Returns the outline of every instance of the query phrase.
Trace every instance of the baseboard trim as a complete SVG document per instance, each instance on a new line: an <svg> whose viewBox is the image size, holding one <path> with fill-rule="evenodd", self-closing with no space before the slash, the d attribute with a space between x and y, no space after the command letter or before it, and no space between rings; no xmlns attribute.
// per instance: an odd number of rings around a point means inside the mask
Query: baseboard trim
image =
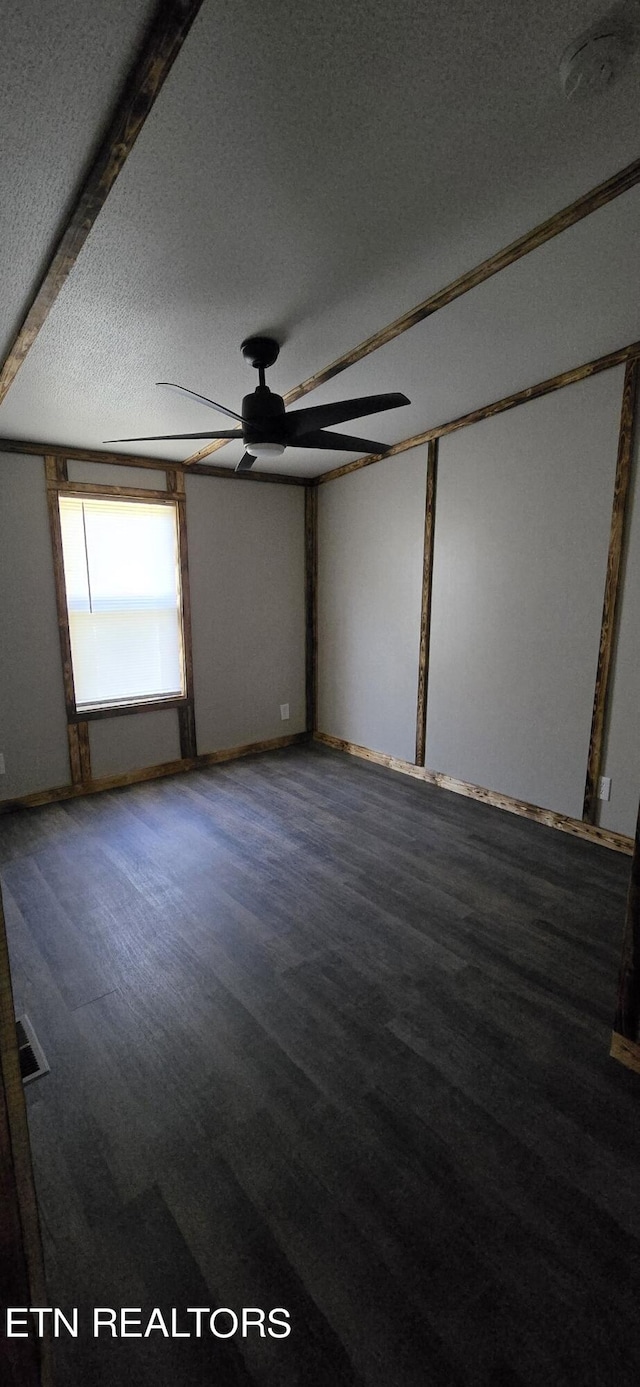
<svg viewBox="0 0 640 1387"><path fill-rule="evenodd" d="M17 809L38 807L51 803L142 783L241 758L250 755L274 750L308 741L308 733L302 732L273 739L220 750L140 769L121 775L95 779L75 785L67 785L11 799L0 801L0 813L6 813Z"/></svg>
<svg viewBox="0 0 640 1387"><path fill-rule="evenodd" d="M629 1039L614 1030L611 1039L610 1056L636 1072L640 1074L640 1044Z"/></svg>
<svg viewBox="0 0 640 1387"><path fill-rule="evenodd" d="M503 794L453 778L443 773L436 772L324 733L315 732L314 740L333 749L352 755L457 794L477 800L516 815L528 818L585 840L595 842L615 851L631 856L633 851L633 838L542 808Z"/></svg>

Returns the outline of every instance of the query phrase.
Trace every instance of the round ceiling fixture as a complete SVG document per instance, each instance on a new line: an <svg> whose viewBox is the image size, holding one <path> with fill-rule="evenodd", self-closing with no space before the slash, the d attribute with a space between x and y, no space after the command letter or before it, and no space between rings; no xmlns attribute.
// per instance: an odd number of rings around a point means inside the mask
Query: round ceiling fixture
<svg viewBox="0 0 640 1387"><path fill-rule="evenodd" d="M560 80L563 93L568 100L581 100L611 86L623 70L634 47L636 35L624 13L624 5L617 4L601 20L582 33L567 46L560 61Z"/></svg>

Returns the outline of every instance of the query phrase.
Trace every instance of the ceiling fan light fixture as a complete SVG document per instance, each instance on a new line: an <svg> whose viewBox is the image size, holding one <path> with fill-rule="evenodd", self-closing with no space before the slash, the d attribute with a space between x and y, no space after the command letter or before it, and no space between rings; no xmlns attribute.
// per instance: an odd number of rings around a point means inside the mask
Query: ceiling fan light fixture
<svg viewBox="0 0 640 1387"><path fill-rule="evenodd" d="M263 460L267 461L274 457L281 455L285 450L285 445L279 442L266 442L257 443L247 442L246 447L258 460Z"/></svg>

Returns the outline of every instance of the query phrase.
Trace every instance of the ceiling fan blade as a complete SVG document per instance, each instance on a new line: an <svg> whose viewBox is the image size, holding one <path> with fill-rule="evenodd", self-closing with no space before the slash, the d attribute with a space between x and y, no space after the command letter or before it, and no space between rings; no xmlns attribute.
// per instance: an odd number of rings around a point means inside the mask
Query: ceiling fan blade
<svg viewBox="0 0 640 1387"><path fill-rule="evenodd" d="M103 440L107 443L120 443L132 441L156 441L189 440L242 439L243 435L242 429L204 433L188 433L172 435L138 437Z"/></svg>
<svg viewBox="0 0 640 1387"><path fill-rule="evenodd" d="M312 429L320 429L378 412L409 404L408 398L400 392L393 392L342 401L288 412L285 417L285 430L290 442Z"/></svg>
<svg viewBox="0 0 640 1387"><path fill-rule="evenodd" d="M325 431L317 430L289 440L289 446L307 448L346 450L362 453L384 454L392 445L352 436Z"/></svg>
<svg viewBox="0 0 640 1387"><path fill-rule="evenodd" d="M203 404L243 423L243 417L234 411L211 400L189 389L178 384L163 381L155 383L157 386L175 391L183 395L189 399Z"/></svg>
<svg viewBox="0 0 640 1387"><path fill-rule="evenodd" d="M256 460L255 456L246 451L243 456L237 464L234 470L237 472L245 472L251 470Z"/></svg>

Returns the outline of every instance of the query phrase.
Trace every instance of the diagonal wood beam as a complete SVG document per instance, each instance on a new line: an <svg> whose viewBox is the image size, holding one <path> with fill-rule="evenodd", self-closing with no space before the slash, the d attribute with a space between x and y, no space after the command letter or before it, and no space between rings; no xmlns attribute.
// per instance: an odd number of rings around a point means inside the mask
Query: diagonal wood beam
<svg viewBox="0 0 640 1387"><path fill-rule="evenodd" d="M42 276L35 289L25 317L0 369L0 399L1 403L33 344L68 276L142 128L202 4L202 0L160 0L157 10L119 95L106 132L80 187Z"/></svg>
<svg viewBox="0 0 640 1387"><path fill-rule="evenodd" d="M640 160L639 158L575 201L447 285L288 392L283 397L286 405L293 403L447 305L638 184L640 180ZM197 462L225 444L218 442L208 445L187 459L188 463Z"/></svg>
<svg viewBox="0 0 640 1387"><path fill-rule="evenodd" d="M601 357L588 362L467 413L443 424L434 426L393 445L383 454L370 454L317 476L313 481L318 485L331 481L459 430L573 384L640 356L640 340Z"/></svg>

